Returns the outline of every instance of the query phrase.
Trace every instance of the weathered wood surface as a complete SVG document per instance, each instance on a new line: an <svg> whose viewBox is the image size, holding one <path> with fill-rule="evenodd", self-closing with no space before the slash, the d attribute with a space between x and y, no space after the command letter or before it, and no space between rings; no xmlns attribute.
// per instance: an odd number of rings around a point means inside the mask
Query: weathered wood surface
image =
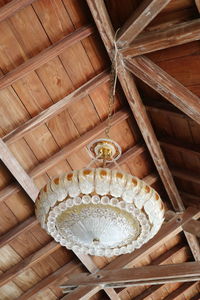
<svg viewBox="0 0 200 300"><path fill-rule="evenodd" d="M0 139L0 158L8 169L18 182L25 191L34 202L34 198L35 200L37 196L39 191L33 182L29 177L25 171L21 166L12 153L4 142Z"/></svg>
<svg viewBox="0 0 200 300"><path fill-rule="evenodd" d="M158 284L176 282L198 281L200 278L200 262L187 262L179 264L159 265L150 265L138 268L122 269L108 270L110 271L101 270L95 274L88 275L88 273L83 273L76 277L70 279L61 287L65 288L74 286L85 285L94 285L101 284L105 287L131 286L137 285Z"/></svg>
<svg viewBox="0 0 200 300"><path fill-rule="evenodd" d="M33 169L31 170L29 174L31 178L35 178L40 175L45 173L47 170L51 168L71 154L77 151L85 146L91 141L103 133L107 125L107 121L103 121L103 122L94 128L87 132L77 139L64 147L59 151L43 162L39 164ZM7 187L1 191L1 196L0 201L2 201L6 199L6 198L14 193L18 192L20 190L18 185L16 184L12 184ZM116 113L111 122L113 126L118 124L129 117L129 113L126 109L122 109L122 110Z"/></svg>
<svg viewBox="0 0 200 300"><path fill-rule="evenodd" d="M24 136L28 133L35 129L49 120L54 116L60 113L65 109L66 109L71 105L77 101L87 96L89 92L90 92L102 84L108 81L110 77L108 71L104 71L99 74L90 80L74 91L59 101L29 120L18 127L6 135L2 138L5 143L10 144L16 141Z"/></svg>
<svg viewBox="0 0 200 300"><path fill-rule="evenodd" d="M11 1L0 8L0 22L8 18L20 10L31 4L31 3L35 1L36 0L13 0Z"/></svg>
<svg viewBox="0 0 200 300"><path fill-rule="evenodd" d="M186 88L184 86L147 58L142 56L136 58L130 59L125 59L124 63L127 69L143 81L154 89L163 96L169 101L199 124L200 124L200 99Z"/></svg>
<svg viewBox="0 0 200 300"><path fill-rule="evenodd" d="M134 116L140 129L144 139L151 154L153 160L161 177L162 181L173 204L175 210L183 210L184 207L176 187L172 176L167 165L163 154L161 150L150 122L144 106L141 99L136 87L135 83L130 73L126 71L122 62L123 61L119 61L119 67L118 77ZM94 1L86 0L89 6L99 31L102 39L110 57L112 58L112 46L114 33L103 1Z"/></svg>
<svg viewBox="0 0 200 300"><path fill-rule="evenodd" d="M133 12L132 16L131 16L120 30L118 36L117 43L121 46L131 43L140 33L159 13L171 0L146 0L142 1L139 7Z"/></svg>
<svg viewBox="0 0 200 300"><path fill-rule="evenodd" d="M66 48L71 46L89 36L94 32L94 28L92 25L88 25L78 29L71 33L61 40L50 46L35 56L29 59L8 73L2 77L0 79L0 89L7 87L25 76L30 72L31 72L35 70L46 63L54 58L63 52Z"/></svg>
<svg viewBox="0 0 200 300"><path fill-rule="evenodd" d="M175 25L167 29L153 32L147 32L142 34L134 40L134 43L125 48L122 49L121 52L124 56L128 56L132 57L164 49L188 43L200 39L200 19L195 19L197 20L192 20L184 23Z"/></svg>
<svg viewBox="0 0 200 300"><path fill-rule="evenodd" d="M102 269L105 270L114 270L118 268L131 268L136 264L146 255L148 255L161 245L169 240L178 233L182 231L182 225L192 218L197 219L200 217L200 210L192 208L188 208L185 212L175 217L161 228L157 235L153 238L147 243L139 249L132 253L121 256L117 258ZM92 292L93 288L92 286L90 290L87 287L87 294L85 294L85 287L79 288L78 296L79 298L73 298L77 300L91 292ZM72 299L76 291L69 295L65 296L64 300ZM95 290L98 287L94 287Z"/></svg>
<svg viewBox="0 0 200 300"><path fill-rule="evenodd" d="M200 13L200 0L195 0L195 3L198 10Z"/></svg>
<svg viewBox="0 0 200 300"><path fill-rule="evenodd" d="M180 300L180 296L186 291L192 287L196 286L199 283L193 282L190 282L182 284L178 289L177 289L168 295L165 299L166 300L178 300L178 297ZM199 299L199 295L197 298L197 300ZM190 300L192 300L191 298Z"/></svg>
<svg viewBox="0 0 200 300"><path fill-rule="evenodd" d="M191 233L196 236L199 237L200 237L200 221L194 220L190 220L188 223L184 224L183 229L185 231Z"/></svg>

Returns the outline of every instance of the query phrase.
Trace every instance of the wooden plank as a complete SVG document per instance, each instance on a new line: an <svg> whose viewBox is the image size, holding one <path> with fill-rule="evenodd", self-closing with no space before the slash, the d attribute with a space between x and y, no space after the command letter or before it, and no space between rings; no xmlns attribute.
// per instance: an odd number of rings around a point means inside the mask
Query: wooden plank
<svg viewBox="0 0 200 300"><path fill-rule="evenodd" d="M197 8L200 14L200 0L195 0L195 3Z"/></svg>
<svg viewBox="0 0 200 300"><path fill-rule="evenodd" d="M175 25L165 30L161 30L150 32L145 33L141 35L136 39L135 39L133 44L129 45L128 47L121 50L121 53L125 56L130 56L132 57L164 49L188 43L200 39L200 19L196 19L190 21Z"/></svg>
<svg viewBox="0 0 200 300"><path fill-rule="evenodd" d="M0 139L0 158L21 186L33 201L35 200L37 196L39 191L38 189L30 178L25 171L21 166L12 153L4 142Z"/></svg>
<svg viewBox="0 0 200 300"><path fill-rule="evenodd" d="M130 59L125 59L124 63L127 69L143 81L154 89L164 97L170 102L186 114L199 124L200 124L200 99L186 88L184 86L147 58L142 56L136 58Z"/></svg>
<svg viewBox="0 0 200 300"><path fill-rule="evenodd" d="M53 241L34 253L27 257L23 260L9 269L5 272L0 275L0 286L2 286L8 282L13 279L21 273L30 268L39 261L43 259L59 248L61 247L60 244Z"/></svg>
<svg viewBox="0 0 200 300"><path fill-rule="evenodd" d="M198 238L194 235L188 232L186 232L184 231L185 236L189 245L194 258L196 261L200 261L200 247Z"/></svg>
<svg viewBox="0 0 200 300"><path fill-rule="evenodd" d="M188 282L183 284L179 287L179 288L175 290L166 297L165 300L176 300L180 299L180 297L184 292L193 287L198 283L194 282Z"/></svg>
<svg viewBox="0 0 200 300"><path fill-rule="evenodd" d="M181 191L180 192L180 193L184 202L186 206L194 206L200 208L200 198L199 196L188 193Z"/></svg>
<svg viewBox="0 0 200 300"><path fill-rule="evenodd" d="M130 73L125 69L122 61L119 61L118 72L118 77L134 116L140 129L149 150L165 187L170 198L174 206L175 210L183 210L184 206L178 192L162 152L159 145L143 104L136 87L133 79ZM89 6L94 19L98 28L100 34L108 53L112 60L112 44L114 40L114 34L106 8L104 2L95 0L96 1L86 0Z"/></svg>
<svg viewBox="0 0 200 300"><path fill-rule="evenodd" d="M24 136L28 133L35 129L46 122L54 116L58 114L68 107L73 103L85 97L93 90L102 84L108 81L110 77L109 73L105 70L90 80L74 91L59 101L43 111L34 117L18 127L6 135L2 138L5 143L10 144L16 141Z"/></svg>
<svg viewBox="0 0 200 300"><path fill-rule="evenodd" d="M77 151L85 146L91 141L96 138L101 134L103 133L107 125L107 120L105 120L94 128L87 132L77 139L64 147L59 151L43 162L38 165L33 169L31 171L29 174L30 177L35 178L40 175L43 174L58 163L66 158L71 154ZM116 125L125 120L129 117L129 113L126 109L122 109L122 110L116 113L111 122L112 126ZM2 201L12 194L19 191L19 187L15 184L11 184L6 188L1 191L1 196L0 201Z"/></svg>
<svg viewBox="0 0 200 300"><path fill-rule="evenodd" d="M187 143L187 144L173 138L169 137L163 137L159 139L159 141L161 146L167 149L176 150L180 151L184 153L188 153L190 155L194 155L199 157L200 159L200 149L198 145L191 144Z"/></svg>
<svg viewBox="0 0 200 300"><path fill-rule="evenodd" d="M179 252L183 251L188 248L185 246L177 245L171 249L167 251L152 262L150 263L154 265L162 264L166 263L169 259L173 259ZM152 286L143 291L142 293L135 297L134 296L134 300L142 300L149 296L159 289L162 285L161 286L157 285L156 286Z"/></svg>
<svg viewBox="0 0 200 300"><path fill-rule="evenodd" d="M25 300L29 299L38 292L46 288L51 285L56 284L62 280L63 276L66 278L70 275L76 270L80 268L82 264L76 261L73 260L71 261L56 271L40 281L31 288L27 290L27 291L17 298L15 299L20 300Z"/></svg>
<svg viewBox="0 0 200 300"><path fill-rule="evenodd" d="M174 176L184 180L193 182L199 184L200 184L200 178L199 174L192 172L188 170L175 168L171 168L171 171L173 175Z"/></svg>
<svg viewBox="0 0 200 300"><path fill-rule="evenodd" d="M20 235L24 232L29 230L33 227L38 224L38 222L35 217L36 216L32 216L20 224L16 226L8 232L4 234L4 235L0 237L0 247L2 247L7 244L9 243Z"/></svg>
<svg viewBox="0 0 200 300"><path fill-rule="evenodd" d="M35 1L36 0L12 0L12 1L6 4L0 8L0 22L1 22L6 19L10 17L20 10L31 4L31 3Z"/></svg>
<svg viewBox="0 0 200 300"><path fill-rule="evenodd" d="M144 256L148 255L173 237L175 235L181 232L183 224L192 218L197 219L200 217L200 210L192 208L188 208L184 213L182 213L175 217L163 226L156 236L139 249L132 253L128 254L118 257L113 261L103 268L103 270L110 270L120 268L131 268L141 260ZM87 294L85 294L85 287L79 288L78 297L80 298L74 298L75 291L66 296L65 296L64 300L72 299L77 300L82 297L87 296L83 299L88 299ZM87 293L92 292L93 288L92 286L91 289L87 288Z"/></svg>
<svg viewBox="0 0 200 300"><path fill-rule="evenodd" d="M138 9L135 10L131 16L123 26L120 30L119 32L117 41L120 47L130 43L139 35L142 31L159 13L171 0L143 0L138 8Z"/></svg>
<svg viewBox="0 0 200 300"><path fill-rule="evenodd" d="M28 73L33 71L54 58L60 54L67 48L71 46L92 34L94 31L94 27L90 25L88 25L76 30L68 35L63 39L50 46L46 49L41 52L37 55L29 59L2 77L0 79L0 89L2 89L11 85L11 84L27 75Z"/></svg>
<svg viewBox="0 0 200 300"><path fill-rule="evenodd" d="M83 273L76 277L69 279L67 283L62 286L63 288L79 286L80 285L97 285L101 284L105 287L133 286L141 285L154 284L158 284L175 282L179 282L196 281L200 279L200 262L188 262L184 263L163 265L150 265L137 268L108 270L98 271L97 273L88 275L88 273Z"/></svg>

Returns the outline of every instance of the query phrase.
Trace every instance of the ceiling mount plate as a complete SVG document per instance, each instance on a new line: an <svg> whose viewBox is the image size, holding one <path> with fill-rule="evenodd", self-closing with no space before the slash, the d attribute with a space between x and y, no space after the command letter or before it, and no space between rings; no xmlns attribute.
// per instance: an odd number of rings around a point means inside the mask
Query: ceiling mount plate
<svg viewBox="0 0 200 300"><path fill-rule="evenodd" d="M114 141L110 139L103 138L92 141L87 147L90 155L93 159L102 161L102 160L110 162L118 159L121 155L121 147Z"/></svg>

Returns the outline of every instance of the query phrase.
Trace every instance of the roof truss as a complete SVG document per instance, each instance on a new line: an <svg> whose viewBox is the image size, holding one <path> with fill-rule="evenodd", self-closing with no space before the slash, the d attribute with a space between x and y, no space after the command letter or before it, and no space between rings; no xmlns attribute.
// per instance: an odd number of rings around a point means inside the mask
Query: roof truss
<svg viewBox="0 0 200 300"><path fill-rule="evenodd" d="M200 110L198 98L150 61L144 57L130 58L131 52L137 51L131 46L121 49L123 56L119 62L120 70L123 76L119 74L119 78L134 116L139 126L165 186L176 211L184 210L184 206L176 187L150 123L147 114L129 70L157 90L156 82L160 83L159 91L170 101L199 123ZM190 245L196 259L200 261L200 252L197 238L190 233L196 234L193 225L200 216L198 210L189 209L172 220L161 229L161 233L143 247L132 254L120 257L105 267L105 270L118 267L130 267L145 255L160 245L183 228L191 234L186 233ZM132 42L136 37L137 49L144 43L147 49L145 53L157 50L159 46L154 44L152 34L137 38L139 34L169 1L154 1L143 1L141 6L119 32L118 45L121 47ZM109 80L108 72L105 71L59 102L4 137L1 143L0 156L4 153L6 145L3 141L8 144L13 142L57 114L74 101L78 100L95 87ZM35 57L31 59L0 79L0 88L8 86L13 82L24 76L29 72L34 70L60 53L67 47L91 34L95 29L90 25L76 31L61 41L50 47ZM97 14L98 18L94 18L105 46L111 58L114 40L114 33L103 0L87 1L93 15ZM94 138L104 130L105 124L103 123L66 147L49 159L35 168L30 175L34 178L64 158L73 150L83 147L89 140ZM193 22L182 24L176 28L180 44L199 39L199 19ZM27 299L42 288L49 286L54 280L56 274L60 280L65 277L68 266L64 266L58 273L54 273L43 282L20 297L20 299ZM1 241L5 244L16 235L36 224L37 220L33 217L3 237ZM52 242L31 257L26 260L26 268L48 253L55 250L57 246ZM10 5L11 9L6 8L0 10L0 17L6 18L22 7L29 5L32 1L23 1L19 6L19 1L13 0ZM78 299L84 295L90 296L98 291L101 287L82 287L73 292L73 299ZM14 173L15 159L12 154L7 162L4 155L2 159L7 167L11 164L10 170L19 182L24 178ZM80 258L89 271L94 272L98 270L88 255ZM19 191L19 187L15 184L3 190L1 200L15 192ZM112 124L116 124L129 116L127 111L123 110L116 114ZM157 32L163 50L168 47L161 32ZM113 289L108 289L107 293L111 299L120 299ZM175 41L176 34L169 30L166 34L170 35L172 45L178 45ZM22 186L33 199L37 190L31 192L27 186ZM179 86L176 90L176 97L173 98L171 84ZM12 269L4 276L5 281L13 275ZM20 264L15 267L16 272L20 272L24 268ZM26 175L27 183L33 185L32 180ZM152 84L152 74L157 77ZM142 54L136 52L132 55ZM144 145L139 148L144 150ZM72 269L75 267L72 261ZM144 24L142 28L140 22ZM145 74L143 68L147 70ZM192 223L187 221L192 219ZM66 295L63 299L68 299ZM141 114L136 113L140 110ZM196 2L198 8L198 1ZM124 67L124 60L126 69Z"/></svg>

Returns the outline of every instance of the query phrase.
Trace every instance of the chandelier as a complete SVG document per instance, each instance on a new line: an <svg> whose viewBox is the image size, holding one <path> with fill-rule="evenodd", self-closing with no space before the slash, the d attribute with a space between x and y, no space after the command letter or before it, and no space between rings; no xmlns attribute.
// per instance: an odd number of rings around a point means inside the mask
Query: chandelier
<svg viewBox="0 0 200 300"><path fill-rule="evenodd" d="M136 177L122 171L116 161L121 155L121 148L117 143L110 139L109 133L111 126L111 119L114 114L114 99L117 76L117 60L113 60L112 64L111 79L108 112L108 122L105 132L106 138L99 139L94 141L87 147L92 160L90 164L85 168L67 173L51 180L40 192L36 200L35 207L36 215L41 225L54 239L54 240L67 248L79 253L100 256L105 256L109 257L129 253L140 247L154 236L160 228L164 219L164 205L157 192L143 181ZM94 168L90 168L91 164L98 161L102 162L102 167ZM112 161L117 168L112 170L105 166Z"/></svg>
<svg viewBox="0 0 200 300"><path fill-rule="evenodd" d="M40 192L36 201L36 215L41 225L54 239L54 240L67 248L80 253L107 257L129 253L140 247L155 235L162 225L164 218L164 206L157 192L143 181L134 176L117 169L111 170L105 167L97 168L86 167L82 169L67 173L51 180ZM119 145L110 139L100 139L91 143L88 147L89 153L93 157L93 161L102 160L106 163L111 162L115 162L121 156L121 150Z"/></svg>

